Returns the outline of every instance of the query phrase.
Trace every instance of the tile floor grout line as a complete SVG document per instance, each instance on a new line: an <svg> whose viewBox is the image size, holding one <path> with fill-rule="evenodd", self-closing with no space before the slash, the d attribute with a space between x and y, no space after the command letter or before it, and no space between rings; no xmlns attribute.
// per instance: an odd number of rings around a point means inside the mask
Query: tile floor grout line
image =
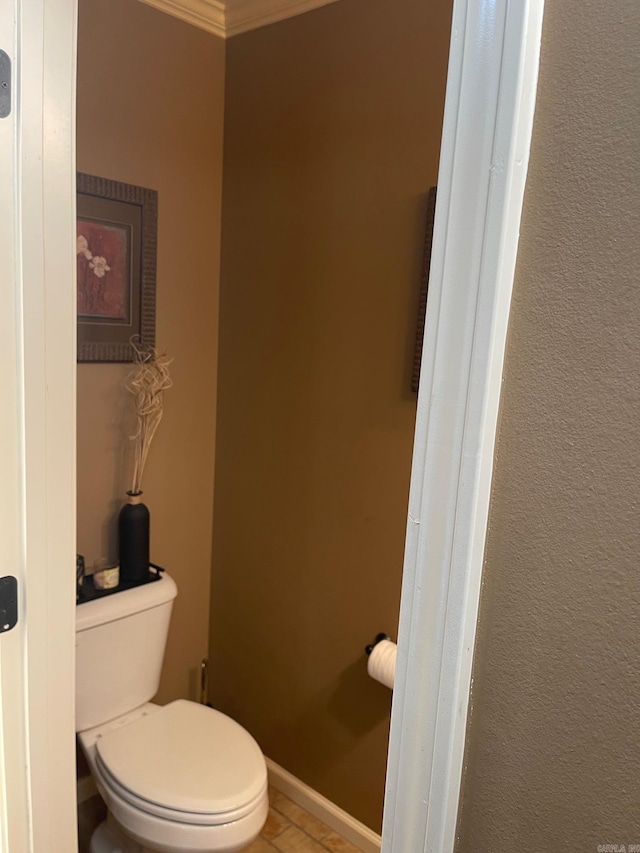
<svg viewBox="0 0 640 853"><path fill-rule="evenodd" d="M323 843L323 839L332 833L330 827L326 826L327 832L320 838L316 838L309 833L301 826L281 811L274 806L269 807L288 823L282 829L269 839L263 839L272 846L274 846L272 842L286 832L288 828L293 827L297 829L311 841L314 842L330 853Z"/></svg>

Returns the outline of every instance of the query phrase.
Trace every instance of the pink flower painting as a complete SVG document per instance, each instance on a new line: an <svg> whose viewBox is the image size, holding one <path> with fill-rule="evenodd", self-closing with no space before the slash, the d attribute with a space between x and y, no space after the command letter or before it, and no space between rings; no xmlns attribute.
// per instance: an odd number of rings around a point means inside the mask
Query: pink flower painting
<svg viewBox="0 0 640 853"><path fill-rule="evenodd" d="M77 219L77 280L78 316L86 318L129 321L128 246L128 233L126 228L99 223L88 220Z"/></svg>

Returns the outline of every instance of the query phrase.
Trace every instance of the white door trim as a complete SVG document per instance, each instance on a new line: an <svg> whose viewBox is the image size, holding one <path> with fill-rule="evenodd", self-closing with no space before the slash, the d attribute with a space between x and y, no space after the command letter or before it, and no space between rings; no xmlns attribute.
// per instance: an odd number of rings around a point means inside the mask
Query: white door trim
<svg viewBox="0 0 640 853"><path fill-rule="evenodd" d="M11 235L2 266L2 316L0 320L0 388L3 412L0 433L11 440L0 448L0 465L11 475L2 481L0 533L1 575L16 575L19 585L19 622L13 630L0 636L2 728L1 739L4 818L0 841L10 852L76 851L74 694L75 600L75 108L76 9L74 0L12 0L1 8L8 18L1 33L12 42L0 45L11 56L13 68L13 109L9 118L0 120L0 134L11 134L10 145L2 147L0 202L4 235Z"/></svg>
<svg viewBox="0 0 640 853"><path fill-rule="evenodd" d="M383 853L452 853L454 847L469 695L505 343L534 110L544 0L455 0L429 289L408 516L396 676L393 704L382 847Z"/></svg>
<svg viewBox="0 0 640 853"><path fill-rule="evenodd" d="M12 109L8 116L0 120L0 301L0 576L12 575L18 578L19 612L23 607L24 552L22 530L23 461L21 355L21 329L16 317L18 244L16 174L18 155L18 125L15 104L15 85L11 86ZM29 766L26 719L25 660L25 624L21 620L16 627L0 636L0 852L29 850L31 827L31 813L28 793L29 783ZM0 33L4 34L0 47L11 59L12 85L15 81L18 35L15 3L0 4Z"/></svg>

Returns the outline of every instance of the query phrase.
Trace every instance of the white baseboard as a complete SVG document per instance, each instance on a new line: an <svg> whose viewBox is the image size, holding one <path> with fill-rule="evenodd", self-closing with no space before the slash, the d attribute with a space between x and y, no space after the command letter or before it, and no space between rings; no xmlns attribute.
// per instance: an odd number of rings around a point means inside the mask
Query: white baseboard
<svg viewBox="0 0 640 853"><path fill-rule="evenodd" d="M369 828L284 769L267 757L266 759L270 784L276 789L324 823L364 853L379 853L381 845L381 837Z"/></svg>

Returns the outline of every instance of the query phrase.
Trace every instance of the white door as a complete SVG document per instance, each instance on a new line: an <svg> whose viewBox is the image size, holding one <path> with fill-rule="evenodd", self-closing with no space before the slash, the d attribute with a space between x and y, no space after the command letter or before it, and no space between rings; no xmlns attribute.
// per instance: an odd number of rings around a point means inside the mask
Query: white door
<svg viewBox="0 0 640 853"><path fill-rule="evenodd" d="M76 848L74 725L75 413L75 353L73 248L74 220L75 4L70 0L1 0L0 11L0 147L0 577L16 577L18 588L18 623L6 632L7 618L0 620L0 848L3 853L72 853Z"/></svg>

